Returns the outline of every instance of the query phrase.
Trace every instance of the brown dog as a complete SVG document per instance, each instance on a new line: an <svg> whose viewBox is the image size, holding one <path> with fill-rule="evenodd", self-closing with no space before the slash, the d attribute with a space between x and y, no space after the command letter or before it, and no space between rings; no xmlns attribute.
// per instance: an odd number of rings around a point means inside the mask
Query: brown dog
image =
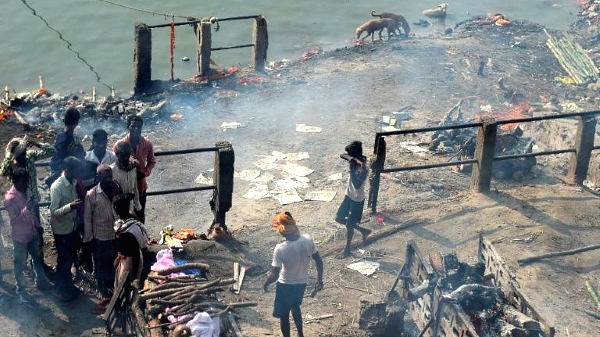
<svg viewBox="0 0 600 337"><path fill-rule="evenodd" d="M388 35L388 39L390 38L391 34L395 31L397 26L394 20L390 19L373 19L360 26L356 30L356 39L359 39L363 32L367 32L367 35L360 40L362 41L369 36L371 36L372 43L374 39L374 33L378 32L380 41L382 38L382 33L383 29L387 29Z"/></svg>
<svg viewBox="0 0 600 337"><path fill-rule="evenodd" d="M399 34L402 34L400 27L404 30L404 36L407 37L409 36L410 28L409 24L405 18L401 15L387 12L383 12L380 14L376 14L376 13L375 9L371 12L371 16L375 17L393 19L396 23L396 27ZM394 34L395 36L395 31Z"/></svg>

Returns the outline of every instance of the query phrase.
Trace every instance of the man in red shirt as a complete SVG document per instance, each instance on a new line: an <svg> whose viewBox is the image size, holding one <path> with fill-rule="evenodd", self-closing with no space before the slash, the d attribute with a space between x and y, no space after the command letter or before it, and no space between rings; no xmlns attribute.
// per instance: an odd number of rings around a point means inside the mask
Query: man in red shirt
<svg viewBox="0 0 600 337"><path fill-rule="evenodd" d="M136 212L140 221L145 224L145 211L147 186L146 177L150 176L151 173L156 164L153 147L152 143L142 136L143 119L139 116L135 115L130 115L127 120L129 133L115 144L112 149L115 153L120 142L127 142L131 144L133 158L137 161L137 176L139 196L141 206L141 210Z"/></svg>

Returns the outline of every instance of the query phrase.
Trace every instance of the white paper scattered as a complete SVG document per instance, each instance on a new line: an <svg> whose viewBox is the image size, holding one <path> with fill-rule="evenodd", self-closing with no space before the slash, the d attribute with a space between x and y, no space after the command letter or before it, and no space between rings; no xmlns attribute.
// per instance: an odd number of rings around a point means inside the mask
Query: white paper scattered
<svg viewBox="0 0 600 337"><path fill-rule="evenodd" d="M318 133L322 131L322 128L317 126L310 126L303 124L296 124L296 132L313 133Z"/></svg>
<svg viewBox="0 0 600 337"><path fill-rule="evenodd" d="M338 180L342 179L342 173L337 173L330 175L328 178L328 180Z"/></svg>
<svg viewBox="0 0 600 337"><path fill-rule="evenodd" d="M261 172L261 173L258 177L253 180L254 183L259 184L267 184L275 179L275 176L272 174L268 172Z"/></svg>
<svg viewBox="0 0 600 337"><path fill-rule="evenodd" d="M285 159L293 161L297 161L310 158L308 152L299 152L297 153L287 153Z"/></svg>
<svg viewBox="0 0 600 337"><path fill-rule="evenodd" d="M253 163L255 166L264 171L272 169L276 166L275 161L276 163L276 158L273 156L266 156Z"/></svg>
<svg viewBox="0 0 600 337"><path fill-rule="evenodd" d="M266 185L261 184L257 184L253 186L252 186L249 191L245 193L242 197L248 199L258 200L268 195L269 191L268 186Z"/></svg>
<svg viewBox="0 0 600 337"><path fill-rule="evenodd" d="M208 171L203 171L205 172L201 172L195 179L195 182L199 184L208 185L213 185L213 173Z"/></svg>
<svg viewBox="0 0 600 337"><path fill-rule="evenodd" d="M308 159L310 158L308 152L288 153L283 153L278 151L274 151L273 150L272 155L275 159L275 161L283 160L300 161L298 160Z"/></svg>
<svg viewBox="0 0 600 337"><path fill-rule="evenodd" d="M305 182L301 181L291 178L284 178L286 179L279 180L275 182L276 188L282 190L287 190L294 189L298 188L305 189L309 188L309 185Z"/></svg>
<svg viewBox="0 0 600 337"><path fill-rule="evenodd" d="M404 121L412 119L412 117L410 114L410 113L403 111L395 111L397 112L392 112L397 121Z"/></svg>
<svg viewBox="0 0 600 337"><path fill-rule="evenodd" d="M282 165L277 165L277 169L281 170L290 174L298 176L306 176L315 171L311 169L310 168L292 163L286 163Z"/></svg>
<svg viewBox="0 0 600 337"><path fill-rule="evenodd" d="M289 179L284 179L276 181L275 184L278 189L283 190L288 190L295 189L296 187L296 182L291 179L287 178Z"/></svg>
<svg viewBox="0 0 600 337"><path fill-rule="evenodd" d="M334 198L337 192L333 191L311 191L306 194L305 199L306 200L322 201L331 202Z"/></svg>
<svg viewBox="0 0 600 337"><path fill-rule="evenodd" d="M281 205L285 205L298 202L302 202L303 200L297 193L295 190L288 190L275 196L275 197L279 202Z"/></svg>
<svg viewBox="0 0 600 337"><path fill-rule="evenodd" d="M228 129L236 129L244 126L241 123L237 122L223 122L220 127L221 127L222 130L225 131Z"/></svg>
<svg viewBox="0 0 600 337"><path fill-rule="evenodd" d="M243 170L241 171L235 171L234 173L234 177L239 179L248 181L252 181L259 177L262 171L258 170Z"/></svg>
<svg viewBox="0 0 600 337"><path fill-rule="evenodd" d="M395 126L385 125L386 126L382 126L382 131L385 132L397 131L401 129L396 128Z"/></svg>
<svg viewBox="0 0 600 337"><path fill-rule="evenodd" d="M281 177L284 179L292 179L298 182L302 183L302 185L310 183L310 178L303 176L299 176L287 173L282 171L281 173Z"/></svg>
<svg viewBox="0 0 600 337"><path fill-rule="evenodd" d="M373 274L379 269L380 265L378 262L363 260L359 261L351 264L346 267L350 269L357 271L362 274L369 276Z"/></svg>
<svg viewBox="0 0 600 337"><path fill-rule="evenodd" d="M429 152L429 150L425 148L418 146L418 143L410 141L406 142L400 142L400 145L401 147L406 149L411 152L416 153L425 152Z"/></svg>

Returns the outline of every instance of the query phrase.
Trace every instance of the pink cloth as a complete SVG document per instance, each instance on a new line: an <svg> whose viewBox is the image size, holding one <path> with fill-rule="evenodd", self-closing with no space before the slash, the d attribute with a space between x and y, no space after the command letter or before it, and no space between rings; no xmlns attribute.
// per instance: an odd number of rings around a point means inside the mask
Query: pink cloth
<svg viewBox="0 0 600 337"><path fill-rule="evenodd" d="M166 269L171 267L175 267L176 265L174 260L172 251L168 249L161 249L157 254L157 262L152 265L151 268L152 271L158 271ZM177 276L182 276L186 274L179 272L170 274L168 275L172 277Z"/></svg>

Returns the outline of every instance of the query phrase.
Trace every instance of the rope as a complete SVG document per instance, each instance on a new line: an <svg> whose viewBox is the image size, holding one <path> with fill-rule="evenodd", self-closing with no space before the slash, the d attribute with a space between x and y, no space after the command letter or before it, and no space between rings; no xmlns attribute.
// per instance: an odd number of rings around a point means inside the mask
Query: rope
<svg viewBox="0 0 600 337"><path fill-rule="evenodd" d="M174 18L172 18L170 30L170 67L171 81L175 80L174 79L174 59L175 39L175 31Z"/></svg>
<svg viewBox="0 0 600 337"><path fill-rule="evenodd" d="M31 12L35 16L42 20L46 26L48 28L53 31L58 35L59 39L65 42L67 46L66 46L68 50L75 54L78 59L87 66L90 71L95 75L97 83L102 85L111 90L111 88L107 83L102 82L101 78L99 74L89 62L84 59L78 51L73 48L73 44L63 36L63 34L58 30L51 26L47 20L39 14L37 13L35 9L28 4L27 0L20 0Z"/></svg>
<svg viewBox="0 0 600 337"><path fill-rule="evenodd" d="M171 14L163 13L147 10L142 9L129 6L117 3L107 0L95 0L97 1L107 3L116 6L124 8L141 12L154 15L157 15L164 16L166 20L170 17L173 18L177 17L178 18L188 19L188 16L180 16Z"/></svg>

